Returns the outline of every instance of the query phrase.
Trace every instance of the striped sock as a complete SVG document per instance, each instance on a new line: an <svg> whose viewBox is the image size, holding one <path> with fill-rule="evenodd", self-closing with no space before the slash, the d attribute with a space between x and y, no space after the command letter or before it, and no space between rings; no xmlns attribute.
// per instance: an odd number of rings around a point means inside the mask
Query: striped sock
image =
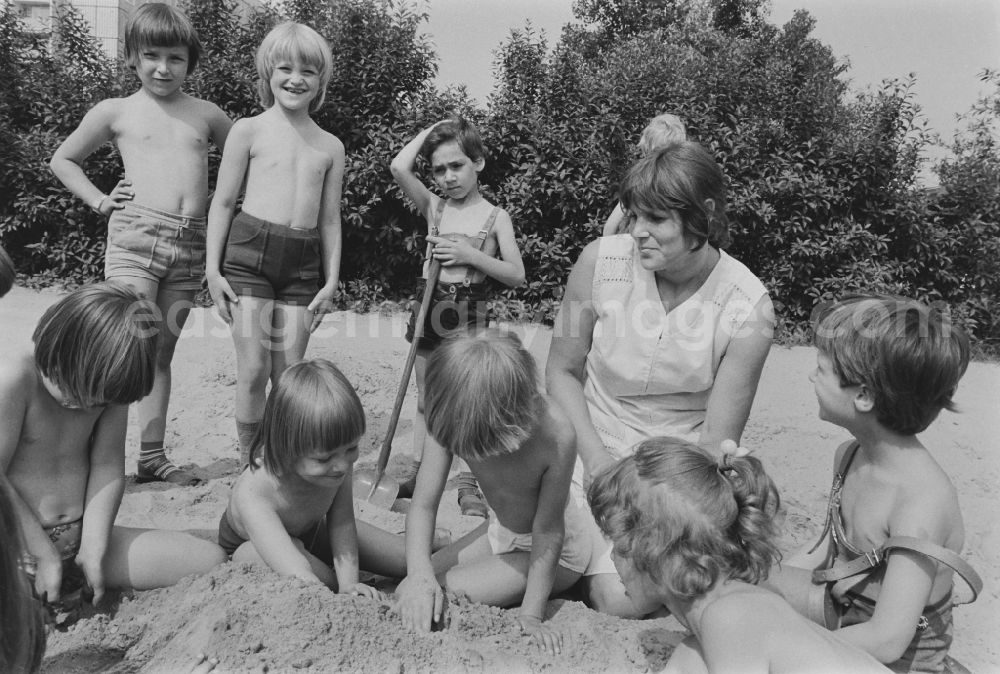
<svg viewBox="0 0 1000 674"><path fill-rule="evenodd" d="M141 442L140 445L139 463L148 466L152 463L158 463L158 459L166 460L164 446L164 440L159 441Z"/></svg>

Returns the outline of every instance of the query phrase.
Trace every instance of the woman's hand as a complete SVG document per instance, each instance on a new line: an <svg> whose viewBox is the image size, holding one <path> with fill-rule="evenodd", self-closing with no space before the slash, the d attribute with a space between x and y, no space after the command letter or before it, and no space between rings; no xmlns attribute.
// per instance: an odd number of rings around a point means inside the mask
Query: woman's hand
<svg viewBox="0 0 1000 674"><path fill-rule="evenodd" d="M541 649L553 655L560 655L563 642L562 632L542 622L540 618L533 616L521 615L517 618L523 634L529 637L529 641L535 644Z"/></svg>
<svg viewBox="0 0 1000 674"><path fill-rule="evenodd" d="M579 454L584 466L584 488L587 489L595 476L607 467L616 463L616 460L602 445L600 449L595 449L589 452L580 452Z"/></svg>
<svg viewBox="0 0 1000 674"><path fill-rule="evenodd" d="M398 608L404 627L420 632L429 632L433 624L441 622L444 608L444 594L442 589L434 578L421 576L416 577L408 575L399 585L396 592Z"/></svg>

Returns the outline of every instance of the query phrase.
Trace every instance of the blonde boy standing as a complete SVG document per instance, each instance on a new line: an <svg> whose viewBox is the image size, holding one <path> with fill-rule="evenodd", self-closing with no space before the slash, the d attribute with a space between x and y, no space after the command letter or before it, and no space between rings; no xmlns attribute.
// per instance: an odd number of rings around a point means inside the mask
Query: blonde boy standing
<svg viewBox="0 0 1000 674"><path fill-rule="evenodd" d="M198 36L186 16L163 3L149 3L138 8L125 30L125 59L138 75L142 87L129 97L107 99L94 106L54 154L49 166L66 187L103 216L109 216L105 276L126 282L156 304L163 327L153 388L137 405L142 445L137 473L139 481L161 480L188 485L201 480L171 463L165 455L164 439L171 384L171 363L175 348L204 274L206 212L208 197L208 142L223 147L232 122L215 104L192 97L180 90L186 78L196 67L201 50ZM123 160L125 177L106 195L87 178L82 165L86 158L107 141L114 141Z"/></svg>
<svg viewBox="0 0 1000 674"><path fill-rule="evenodd" d="M338 286L341 255L341 224L340 207L345 161L344 145L338 138L320 128L309 115L322 107L332 68L332 54L324 38L306 25L290 22L277 25L263 40L256 55L259 93L265 112L236 122L222 159L216 193L209 215L207 274L210 293L222 318L231 324L237 359L236 423L243 464L263 417L268 379L274 384L288 365L303 359L310 336L330 310ZM232 217L244 181L247 189L240 213Z"/></svg>

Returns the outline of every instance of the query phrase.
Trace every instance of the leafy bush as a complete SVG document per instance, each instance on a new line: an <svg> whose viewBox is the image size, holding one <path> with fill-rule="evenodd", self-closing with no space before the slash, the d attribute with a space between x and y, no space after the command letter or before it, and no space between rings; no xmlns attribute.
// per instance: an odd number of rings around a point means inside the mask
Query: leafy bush
<svg viewBox="0 0 1000 674"><path fill-rule="evenodd" d="M786 334L805 335L814 303L847 291L888 291L948 302L981 342L1000 344L1000 157L997 145L1000 75L988 70L982 78L995 89L966 115L966 128L952 142L953 157L936 166L943 188L929 193L916 183L920 152L934 140L912 98L913 81L889 82L873 92L849 98L844 65L812 35L814 21L802 11L781 28L767 24L763 0L575 0L578 22L565 27L554 48L530 27L513 31L495 54L496 86L485 109L471 101L463 88L435 89L436 56L421 29L425 14L392 0L293 0L241 16L234 0L191 0L187 10L206 47L202 64L185 85L192 94L215 102L235 118L259 113L253 57L263 35L285 18L304 20L330 40L334 59L333 76L317 123L342 138L348 151L343 200L345 307L382 307L413 292L427 227L390 177L388 162L420 128L458 111L480 126L489 155L481 179L484 194L509 211L517 229L529 281L523 288L498 290L493 309L502 317L550 321L579 250L596 235L616 200L617 181L636 156L635 140L649 118L666 110L684 117L690 136L710 149L728 176L734 253L762 278L776 300ZM60 186L46 167L52 152L97 100L135 91L135 76L105 60L72 7L60 3L54 43L25 31L7 3L0 12L0 236L22 271L58 281L82 282L100 277L105 224ZM110 144L91 156L85 170L102 190L112 188L122 169ZM214 181L219 153L212 152L209 171Z"/></svg>

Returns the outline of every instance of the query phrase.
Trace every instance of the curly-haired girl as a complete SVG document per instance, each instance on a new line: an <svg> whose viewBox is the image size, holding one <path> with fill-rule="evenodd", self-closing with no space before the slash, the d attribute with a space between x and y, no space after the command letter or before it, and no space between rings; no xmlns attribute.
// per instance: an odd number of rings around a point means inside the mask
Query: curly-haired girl
<svg viewBox="0 0 1000 674"><path fill-rule="evenodd" d="M692 443L660 436L640 443L633 454L601 472L590 486L588 496L595 519L613 545L613 561L630 597L654 599L665 606L692 633L674 652L665 672L873 672L886 670L870 656L798 614L782 597L756 586L780 555L774 541L776 531L773 517L779 506L778 492L759 461L731 442L723 443L724 455L722 462Z"/></svg>

